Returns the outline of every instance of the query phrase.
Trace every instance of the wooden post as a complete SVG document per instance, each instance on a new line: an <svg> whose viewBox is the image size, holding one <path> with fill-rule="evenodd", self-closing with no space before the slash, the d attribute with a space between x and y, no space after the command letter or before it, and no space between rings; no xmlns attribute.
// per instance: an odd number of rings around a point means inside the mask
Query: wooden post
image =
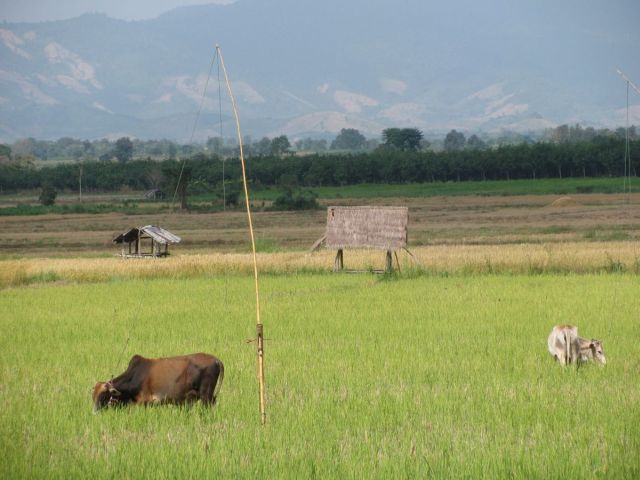
<svg viewBox="0 0 640 480"><path fill-rule="evenodd" d="M401 273L400 265L399 260L397 253L398 252L394 250L394 254L396 261L398 272L399 273Z"/></svg>
<svg viewBox="0 0 640 480"><path fill-rule="evenodd" d="M391 250L387 250L386 253L386 259L385 272L390 274L393 270L393 263L392 254Z"/></svg>
<svg viewBox="0 0 640 480"><path fill-rule="evenodd" d="M334 262L334 271L338 271L343 270L344 265L343 264L343 250L339 249L337 252Z"/></svg>
<svg viewBox="0 0 640 480"><path fill-rule="evenodd" d="M79 202L82 203L82 181L83 169L83 165L84 164L80 163L79 174Z"/></svg>

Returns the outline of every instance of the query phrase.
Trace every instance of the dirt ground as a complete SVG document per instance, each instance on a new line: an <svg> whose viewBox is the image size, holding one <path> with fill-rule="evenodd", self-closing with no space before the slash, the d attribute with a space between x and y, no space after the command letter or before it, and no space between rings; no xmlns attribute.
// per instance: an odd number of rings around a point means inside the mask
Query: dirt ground
<svg viewBox="0 0 640 480"><path fill-rule="evenodd" d="M365 201L343 199L327 202L323 205L403 205L409 208L409 246L462 244L481 245L556 242L631 240L640 240L640 194L586 194L567 197L553 195L527 196L473 196L379 199ZM183 242L174 247L177 252L247 251L249 247L246 213L241 210L208 214L186 213L167 213L150 215L100 214L78 214L0 217L0 256L45 256L112 255L118 251L111 241L115 235L135 226L159 225L183 237ZM263 251L308 249L324 232L327 211L323 209L316 211L294 212L271 212L255 211L253 216L258 246Z"/></svg>

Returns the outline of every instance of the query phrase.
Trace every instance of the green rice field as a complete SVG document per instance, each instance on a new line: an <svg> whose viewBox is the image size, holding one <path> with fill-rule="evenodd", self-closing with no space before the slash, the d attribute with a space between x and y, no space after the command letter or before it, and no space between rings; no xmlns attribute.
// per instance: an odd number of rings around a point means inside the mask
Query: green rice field
<svg viewBox="0 0 640 480"><path fill-rule="evenodd" d="M640 285L637 274L562 275L442 275L406 277L365 275L288 273L261 277L262 311L266 339L267 424L261 427L258 409L255 344L245 342L255 336L253 278L241 274L184 279L117 280L101 283L39 284L0 291L0 478L252 478L520 478L525 479L640 478L640 323ZM121 408L93 414L90 390L95 382L122 372L133 353L151 357L200 352L214 353L225 363L225 379L216 408L167 406ZM576 323L582 336L603 339L608 365L562 369L547 352L546 339L553 324Z"/></svg>

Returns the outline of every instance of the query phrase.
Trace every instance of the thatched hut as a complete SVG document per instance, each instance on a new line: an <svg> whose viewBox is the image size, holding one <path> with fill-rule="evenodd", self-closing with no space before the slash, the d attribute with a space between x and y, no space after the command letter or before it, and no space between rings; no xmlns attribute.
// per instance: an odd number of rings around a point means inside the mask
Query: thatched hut
<svg viewBox="0 0 640 480"><path fill-rule="evenodd" d="M121 255L124 257L159 257L169 255L169 245L178 243L181 241L180 237L160 227L151 225L141 227L135 227L123 233L116 236L113 240L113 244L122 245ZM128 253L126 247L128 245Z"/></svg>
<svg viewBox="0 0 640 480"><path fill-rule="evenodd" d="M373 248L387 251L385 271L390 271L392 267L392 252L402 248L406 248L408 235L408 207L386 207L364 206L347 207L329 206L327 212L327 222L325 235L321 240L327 248L337 249L337 253L334 266L335 271L343 269L343 249L348 248ZM319 240L315 246L321 245Z"/></svg>

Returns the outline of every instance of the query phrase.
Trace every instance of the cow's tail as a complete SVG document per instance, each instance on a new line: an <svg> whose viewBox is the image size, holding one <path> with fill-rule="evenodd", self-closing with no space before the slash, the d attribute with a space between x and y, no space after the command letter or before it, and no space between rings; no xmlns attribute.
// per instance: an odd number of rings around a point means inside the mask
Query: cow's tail
<svg viewBox="0 0 640 480"><path fill-rule="evenodd" d="M213 391L212 400L212 404L215 404L221 387L223 382L224 376L224 367L223 363L219 360L216 360L217 363L216 363L219 368L219 373L217 381Z"/></svg>

